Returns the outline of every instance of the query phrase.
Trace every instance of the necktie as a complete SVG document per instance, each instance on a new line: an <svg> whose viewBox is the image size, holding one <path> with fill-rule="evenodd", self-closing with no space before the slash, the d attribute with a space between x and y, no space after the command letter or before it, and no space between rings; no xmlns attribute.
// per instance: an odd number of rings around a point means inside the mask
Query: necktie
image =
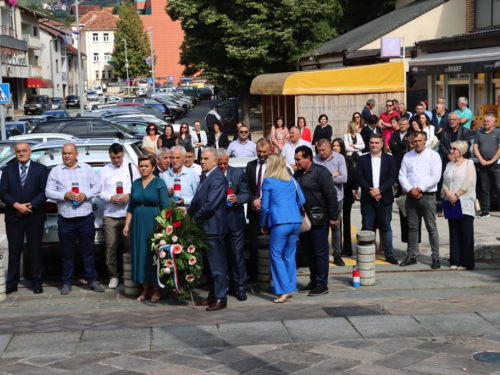
<svg viewBox="0 0 500 375"><path fill-rule="evenodd" d="M27 175L26 170L27 170L27 166L26 165L22 165L21 168L21 173L20 177L21 183L21 187L24 188L25 183Z"/></svg>
<svg viewBox="0 0 500 375"><path fill-rule="evenodd" d="M264 163L259 161L258 180L257 179L256 193L255 197L256 199L260 199L261 195L261 191L262 175L262 168Z"/></svg>

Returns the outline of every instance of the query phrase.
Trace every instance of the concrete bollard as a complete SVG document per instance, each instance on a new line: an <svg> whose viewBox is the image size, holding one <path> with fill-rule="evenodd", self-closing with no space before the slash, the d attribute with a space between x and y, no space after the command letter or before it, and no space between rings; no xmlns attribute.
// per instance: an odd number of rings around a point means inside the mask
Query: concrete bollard
<svg viewBox="0 0 500 375"><path fill-rule="evenodd" d="M5 273L4 260L2 259L0 259L0 302L2 302L6 300L6 280Z"/></svg>
<svg viewBox="0 0 500 375"><path fill-rule="evenodd" d="M131 254L126 252L123 256L124 283L124 294L131 297L139 295L142 291L142 285L134 282L131 278L131 272L132 268L131 263Z"/></svg>
<svg viewBox="0 0 500 375"><path fill-rule="evenodd" d="M368 286L375 285L376 278L375 277L375 257L376 259L374 242L375 240L375 233L371 231L361 231L357 233L357 249L356 251L357 265L360 271L360 282L361 286Z"/></svg>
<svg viewBox="0 0 500 375"><path fill-rule="evenodd" d="M270 235L263 235L258 237L258 285L261 290L270 290L270 282L271 272L269 258L270 247L269 249Z"/></svg>

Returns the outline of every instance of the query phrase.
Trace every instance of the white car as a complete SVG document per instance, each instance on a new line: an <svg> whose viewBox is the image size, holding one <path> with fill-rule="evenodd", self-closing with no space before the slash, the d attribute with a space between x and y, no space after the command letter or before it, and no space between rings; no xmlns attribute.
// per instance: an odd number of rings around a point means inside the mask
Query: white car
<svg viewBox="0 0 500 375"><path fill-rule="evenodd" d="M56 133L36 133L34 134L28 134L12 136L8 139L14 141L24 141L39 142L39 143L56 141L65 140L71 141L79 139L74 136L68 134Z"/></svg>
<svg viewBox="0 0 500 375"><path fill-rule="evenodd" d="M107 97L102 97L97 100L98 101L86 103L84 107L86 111L87 110L94 110L107 107L115 106L122 98L117 96L111 96Z"/></svg>

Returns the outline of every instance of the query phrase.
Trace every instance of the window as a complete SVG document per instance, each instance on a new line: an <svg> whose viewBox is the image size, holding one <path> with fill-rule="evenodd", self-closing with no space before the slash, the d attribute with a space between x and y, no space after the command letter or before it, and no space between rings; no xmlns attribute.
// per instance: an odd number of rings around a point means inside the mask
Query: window
<svg viewBox="0 0 500 375"><path fill-rule="evenodd" d="M103 36L103 41L105 42L109 42L109 33L104 33Z"/></svg>
<svg viewBox="0 0 500 375"><path fill-rule="evenodd" d="M104 61L108 62L107 61L111 60L111 58L110 53L104 53Z"/></svg>
<svg viewBox="0 0 500 375"><path fill-rule="evenodd" d="M61 132L61 133L73 135L80 138L87 137L88 137L89 134L88 129L87 122L73 122L73 121L65 127Z"/></svg>
<svg viewBox="0 0 500 375"><path fill-rule="evenodd" d="M113 75L112 70L108 70L108 79L112 79L113 77Z"/></svg>
<svg viewBox="0 0 500 375"><path fill-rule="evenodd" d="M475 28L482 28L491 27L496 25L500 25L500 2L497 0L476 0L475 13Z"/></svg>
<svg viewBox="0 0 500 375"><path fill-rule="evenodd" d="M94 33L93 32L92 37L93 42L98 42L99 38L98 37L98 33Z"/></svg>
<svg viewBox="0 0 500 375"><path fill-rule="evenodd" d="M93 60L94 62L98 62L99 60L99 53L94 53L93 56Z"/></svg>
<svg viewBox="0 0 500 375"><path fill-rule="evenodd" d="M105 75L106 71L104 70L102 70L102 73L101 78L104 79L105 79Z"/></svg>
<svg viewBox="0 0 500 375"><path fill-rule="evenodd" d="M56 59L55 64L56 69L56 73L59 73L59 61L60 60Z"/></svg>
<svg viewBox="0 0 500 375"><path fill-rule="evenodd" d="M96 79L99 79L99 71L96 71Z"/></svg>
<svg viewBox="0 0 500 375"><path fill-rule="evenodd" d="M92 136L94 137L107 138L114 138L116 137L117 129L116 129L112 126L108 124L100 122L92 122Z"/></svg>
<svg viewBox="0 0 500 375"><path fill-rule="evenodd" d="M34 58L35 66L38 66L36 67L40 66L39 61L39 56L35 56Z"/></svg>
<svg viewBox="0 0 500 375"><path fill-rule="evenodd" d="M56 40L54 40L54 46L55 52L58 52L58 41Z"/></svg>
<svg viewBox="0 0 500 375"><path fill-rule="evenodd" d="M74 66L75 73L78 69L77 62L78 61L75 61Z"/></svg>

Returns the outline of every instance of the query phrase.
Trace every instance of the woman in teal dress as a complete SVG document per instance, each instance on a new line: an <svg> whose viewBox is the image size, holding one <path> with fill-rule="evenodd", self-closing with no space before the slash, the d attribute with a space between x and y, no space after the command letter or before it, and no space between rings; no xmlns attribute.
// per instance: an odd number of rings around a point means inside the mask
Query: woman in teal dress
<svg viewBox="0 0 500 375"><path fill-rule="evenodd" d="M160 178L154 176L153 172L156 166L156 160L153 156L147 155L143 155L139 157L139 170L142 177L133 182L127 211L126 222L123 231L124 236L131 235L131 250L132 280L143 284L143 292L137 299L141 301L151 296L151 301L155 302L159 300L161 295L161 290L157 282L157 273L156 266L153 265L153 253L151 250L151 238L157 223L155 219L159 214L168 204L168 190L164 181Z"/></svg>

